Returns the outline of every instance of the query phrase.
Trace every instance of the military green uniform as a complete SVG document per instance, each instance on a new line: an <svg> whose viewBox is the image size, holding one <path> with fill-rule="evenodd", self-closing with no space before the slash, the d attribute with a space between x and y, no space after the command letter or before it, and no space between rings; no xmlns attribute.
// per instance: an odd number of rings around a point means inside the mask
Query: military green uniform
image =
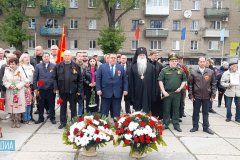
<svg viewBox="0 0 240 160"><path fill-rule="evenodd" d="M180 104L181 92L177 93L175 91L180 87L182 82L187 81L186 76L184 72L181 68L177 67L175 68L165 67L161 72L158 78L159 81L162 81L166 92L168 92L169 96L164 98L163 101L163 109L164 107L163 116L163 121L164 125L168 127L168 126L170 122L170 116L171 108L173 113L172 118L172 122L174 126L174 128L179 128L179 110Z"/></svg>

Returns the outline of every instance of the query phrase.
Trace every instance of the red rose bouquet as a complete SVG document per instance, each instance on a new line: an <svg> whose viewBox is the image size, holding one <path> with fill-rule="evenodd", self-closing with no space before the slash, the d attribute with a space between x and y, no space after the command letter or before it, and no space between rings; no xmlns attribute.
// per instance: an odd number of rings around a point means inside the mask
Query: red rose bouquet
<svg viewBox="0 0 240 160"><path fill-rule="evenodd" d="M123 142L123 147L130 146L130 156L131 156L136 153L141 156L149 151L155 150L158 151L157 144L166 145L163 139L162 138L162 131L163 129L162 122L155 117L141 112L136 112L130 115L126 114L123 116L118 118L117 122L115 124L116 134L118 137L116 141L116 145L120 145L121 141Z"/></svg>

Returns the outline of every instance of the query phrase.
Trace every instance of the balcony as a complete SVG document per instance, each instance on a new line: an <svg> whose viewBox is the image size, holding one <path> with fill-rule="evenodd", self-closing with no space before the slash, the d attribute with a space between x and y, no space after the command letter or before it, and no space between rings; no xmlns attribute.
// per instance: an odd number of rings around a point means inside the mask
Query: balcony
<svg viewBox="0 0 240 160"><path fill-rule="evenodd" d="M45 36L61 36L62 34L63 28L59 27L55 28L50 28L43 26L41 26L40 29L40 35Z"/></svg>
<svg viewBox="0 0 240 160"><path fill-rule="evenodd" d="M43 15L51 15L60 16L64 16L65 14L65 7L55 7L47 5L43 5L45 6L40 6L40 14Z"/></svg>
<svg viewBox="0 0 240 160"><path fill-rule="evenodd" d="M168 29L160 28L149 28L145 29L145 37L148 38L166 38L168 35L168 31L169 33Z"/></svg>
<svg viewBox="0 0 240 160"><path fill-rule="evenodd" d="M153 3L155 2L152 0L146 0L146 4L145 15L153 15L164 16L168 16L169 14L169 0L163 0L162 4L161 5L157 5Z"/></svg>
<svg viewBox="0 0 240 160"><path fill-rule="evenodd" d="M203 31L203 37L208 38L208 37L215 38L213 37L217 38L220 38L220 34L221 30L220 30L207 29ZM224 37L226 37L224 38L229 37L229 30L226 30L225 28Z"/></svg>
<svg viewBox="0 0 240 160"><path fill-rule="evenodd" d="M215 17L220 17L220 18L224 17L228 17L229 15L229 8L205 8L204 11L204 17L210 18Z"/></svg>

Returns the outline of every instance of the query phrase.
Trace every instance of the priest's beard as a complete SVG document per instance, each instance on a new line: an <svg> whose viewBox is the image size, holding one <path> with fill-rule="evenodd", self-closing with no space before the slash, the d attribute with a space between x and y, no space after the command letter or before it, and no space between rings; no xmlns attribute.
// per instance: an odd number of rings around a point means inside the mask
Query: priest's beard
<svg viewBox="0 0 240 160"><path fill-rule="evenodd" d="M137 63L138 73L139 75L143 75L145 72L147 68L147 59L146 58L142 59L143 58L137 58Z"/></svg>

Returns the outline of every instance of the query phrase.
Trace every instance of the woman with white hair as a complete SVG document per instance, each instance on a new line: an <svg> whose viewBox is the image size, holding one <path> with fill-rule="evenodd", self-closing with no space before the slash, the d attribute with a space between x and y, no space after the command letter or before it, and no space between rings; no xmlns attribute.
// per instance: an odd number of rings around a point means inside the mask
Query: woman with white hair
<svg viewBox="0 0 240 160"><path fill-rule="evenodd" d="M23 53L25 54L22 54L19 60L20 63L19 68L21 72L22 75L25 76L26 79L28 79L29 83L27 86L26 84L24 89L25 93L26 109L26 112L23 113L22 117L25 124L29 124L30 121L33 120L32 117L32 91L31 87L33 83L33 80L34 68L30 63L30 58L29 54Z"/></svg>

